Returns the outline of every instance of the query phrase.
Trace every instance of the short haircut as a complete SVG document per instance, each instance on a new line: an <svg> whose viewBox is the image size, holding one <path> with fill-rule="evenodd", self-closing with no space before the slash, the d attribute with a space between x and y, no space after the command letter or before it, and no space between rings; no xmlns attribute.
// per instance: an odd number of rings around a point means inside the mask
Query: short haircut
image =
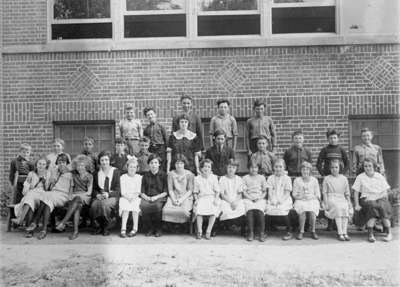
<svg viewBox="0 0 400 287"><path fill-rule="evenodd" d="M220 135L223 135L226 139L226 135L225 131L221 129L217 129L214 133L213 135L215 138Z"/></svg>
<svg viewBox="0 0 400 287"><path fill-rule="evenodd" d="M266 105L265 102L259 99L258 99L254 101L253 105L253 109L254 109L259 106L264 106L265 109Z"/></svg>
<svg viewBox="0 0 400 287"><path fill-rule="evenodd" d="M361 133L359 134L363 135L362 134L367 132L371 133L372 136L374 134L372 130L371 130L367 127L366 127L361 129Z"/></svg>
<svg viewBox="0 0 400 287"><path fill-rule="evenodd" d="M139 140L140 144L141 142L148 143L150 144L151 140L147 137L143 136L145 137L141 137Z"/></svg>
<svg viewBox="0 0 400 287"><path fill-rule="evenodd" d="M130 164L136 164L136 166L138 165L138 161L136 157L134 156L133 156L126 162L125 166L127 170Z"/></svg>
<svg viewBox="0 0 400 287"><path fill-rule="evenodd" d="M34 167L34 172L36 173L38 172L37 167L38 162L43 160L44 161L46 162L46 169L48 169L50 165L51 162L44 156L40 156L35 162Z"/></svg>
<svg viewBox="0 0 400 287"><path fill-rule="evenodd" d="M301 165L301 168L307 168L311 170L312 168L312 164L311 163L307 161L303 161Z"/></svg>
<svg viewBox="0 0 400 287"><path fill-rule="evenodd" d="M236 160L232 158L228 160L227 166L232 166L239 167L239 162Z"/></svg>
<svg viewBox="0 0 400 287"><path fill-rule="evenodd" d="M26 143L22 143L19 148L19 151L24 150L31 150L32 149L30 145Z"/></svg>
<svg viewBox="0 0 400 287"><path fill-rule="evenodd" d="M210 159L203 159L200 163L200 168L203 168L206 163L212 164L210 165L213 166L213 161Z"/></svg>
<svg viewBox="0 0 400 287"><path fill-rule="evenodd" d="M86 136L85 136L82 141L84 143L85 142L89 142L94 145L95 141L92 137Z"/></svg>
<svg viewBox="0 0 400 287"><path fill-rule="evenodd" d="M180 102L181 102L185 99L188 99L193 102L193 98L191 96L184 94L182 94L180 98Z"/></svg>
<svg viewBox="0 0 400 287"><path fill-rule="evenodd" d="M144 108L143 112L144 116L147 116L147 113L150 111L154 111L152 112L156 113L155 109L152 107L148 107Z"/></svg>
<svg viewBox="0 0 400 287"><path fill-rule="evenodd" d="M125 111L132 110L134 109L134 106L131 104L127 104L125 107Z"/></svg>
<svg viewBox="0 0 400 287"><path fill-rule="evenodd" d="M115 144L126 144L126 142L124 141L125 140L119 137L115 139Z"/></svg>
<svg viewBox="0 0 400 287"><path fill-rule="evenodd" d="M70 160L68 156L66 156L68 155L64 153L61 153L57 156L56 160L56 164L57 166L60 161L65 162L68 164L70 164Z"/></svg>
<svg viewBox="0 0 400 287"><path fill-rule="evenodd" d="M149 165L151 161L155 159L159 162L160 165L162 161L161 159L162 158L157 155L158 154L151 153L153 154L150 154L148 158L147 162Z"/></svg>
<svg viewBox="0 0 400 287"><path fill-rule="evenodd" d="M100 152L98 156L98 163L100 163L101 158L107 156L110 160L112 155L111 152L107 150L104 150Z"/></svg>
<svg viewBox="0 0 400 287"><path fill-rule="evenodd" d="M286 171L286 165L285 161L281 158L279 158L275 160L273 164L273 167L275 167L275 165L279 163L282 164L283 167Z"/></svg>
<svg viewBox="0 0 400 287"><path fill-rule="evenodd" d="M64 148L65 146L65 141L63 139L59 138L54 138L53 142L51 143L55 144L53 143L57 143L63 146Z"/></svg>
<svg viewBox="0 0 400 287"><path fill-rule="evenodd" d="M337 163L338 165L339 163L339 169L342 169L344 166L342 161L338 158L334 158L330 160L329 163L329 168L331 168L333 164Z"/></svg>
<svg viewBox="0 0 400 287"><path fill-rule="evenodd" d="M335 129L328 129L326 133L326 137L328 138L332 135L338 135L336 136L340 137L340 133Z"/></svg>
<svg viewBox="0 0 400 287"><path fill-rule="evenodd" d="M367 158L363 161L363 166L364 168L364 164L367 162L372 163L373 166L375 171L376 171L378 166L377 167L377 162L372 158L369 157Z"/></svg>
<svg viewBox="0 0 400 287"><path fill-rule="evenodd" d="M175 163L180 162L182 162L186 168L187 165L188 167L188 162L187 158L184 154L178 153L175 157Z"/></svg>
<svg viewBox="0 0 400 287"><path fill-rule="evenodd" d="M94 171L94 168L92 160L87 156L82 154L77 156L72 160L71 166L72 170L77 170L77 168L78 164L83 163L84 163L86 170L91 173L92 172Z"/></svg>
<svg viewBox="0 0 400 287"><path fill-rule="evenodd" d="M230 101L226 99L221 99L217 100L217 106L218 108L220 104L225 103L229 106L231 105Z"/></svg>
<svg viewBox="0 0 400 287"><path fill-rule="evenodd" d="M292 138L293 138L298 135L304 135L302 131L301 130L297 130L292 133Z"/></svg>

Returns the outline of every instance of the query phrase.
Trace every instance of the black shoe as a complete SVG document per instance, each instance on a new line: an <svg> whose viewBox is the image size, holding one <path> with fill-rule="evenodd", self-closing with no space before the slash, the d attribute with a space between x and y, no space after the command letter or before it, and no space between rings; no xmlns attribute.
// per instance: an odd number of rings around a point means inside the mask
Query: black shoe
<svg viewBox="0 0 400 287"><path fill-rule="evenodd" d="M254 240L254 233L251 233L251 232L247 235L247 239L246 237L247 241L249 241L249 242Z"/></svg>
<svg viewBox="0 0 400 287"><path fill-rule="evenodd" d="M162 231L161 230L157 230L154 235L156 237L161 237L162 235Z"/></svg>
<svg viewBox="0 0 400 287"><path fill-rule="evenodd" d="M104 229L102 235L105 236L109 236L110 235L110 231L108 229Z"/></svg>
<svg viewBox="0 0 400 287"><path fill-rule="evenodd" d="M311 232L311 238L315 240L318 240L319 238L319 236L315 233L317 232Z"/></svg>
<svg viewBox="0 0 400 287"><path fill-rule="evenodd" d="M103 228L99 227L95 229L94 229L91 234L94 235L99 235L103 233Z"/></svg>
<svg viewBox="0 0 400 287"><path fill-rule="evenodd" d="M154 231L152 230L150 230L144 235L148 237L153 235Z"/></svg>

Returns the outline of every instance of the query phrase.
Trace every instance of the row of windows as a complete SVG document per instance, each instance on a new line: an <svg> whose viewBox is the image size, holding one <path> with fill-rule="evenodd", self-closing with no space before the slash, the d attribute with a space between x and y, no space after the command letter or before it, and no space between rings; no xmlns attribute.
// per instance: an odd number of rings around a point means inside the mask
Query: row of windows
<svg viewBox="0 0 400 287"><path fill-rule="evenodd" d="M115 25L122 25L123 38L170 37L188 37L191 30L195 36L259 35L270 26L270 34L311 33L336 33L336 0L51 0L51 40L76 39L114 38Z"/></svg>

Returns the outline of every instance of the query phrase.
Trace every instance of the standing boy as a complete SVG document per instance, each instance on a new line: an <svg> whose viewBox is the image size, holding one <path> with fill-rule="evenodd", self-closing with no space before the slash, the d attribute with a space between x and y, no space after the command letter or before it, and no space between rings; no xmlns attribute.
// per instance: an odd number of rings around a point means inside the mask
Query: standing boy
<svg viewBox="0 0 400 287"><path fill-rule="evenodd" d="M23 196L22 192L24 183L27 177L28 173L34 169L34 164L30 162L31 146L25 143L21 143L19 150L19 154L16 158L12 160L10 165L9 180L14 191L12 203L16 204L20 202Z"/></svg>
<svg viewBox="0 0 400 287"><path fill-rule="evenodd" d="M236 150L236 145L238 133L237 123L235 118L229 113L230 103L227 99L221 99L217 101L218 114L211 119L210 124L210 146L214 145L213 144L215 130L216 131L220 129L224 131L226 136L226 144L233 148L233 150Z"/></svg>
<svg viewBox="0 0 400 287"><path fill-rule="evenodd" d="M150 165L149 167L148 160L149 158L152 153L149 151L150 143L150 139L146 137L142 137L139 142L140 150L138 154L137 152L138 168L138 174L142 175L146 172L150 170ZM161 159L159 159L159 163L161 167Z"/></svg>
<svg viewBox="0 0 400 287"><path fill-rule="evenodd" d="M225 132L221 129L217 129L213 135L215 139L215 144L206 151L205 159L210 159L213 163L212 168L212 172L219 177L226 175L227 171L227 167L229 160L235 158L234 150L226 144L226 137Z"/></svg>
<svg viewBox="0 0 400 287"><path fill-rule="evenodd" d="M271 118L265 115L266 104L260 100L256 100L253 105L253 108L255 115L247 121L247 132L248 130L247 145L249 157L253 153L257 151L257 142L258 138L262 136L266 138L268 142L268 150L272 152L275 146L276 148L276 135L275 126Z"/></svg>
<svg viewBox="0 0 400 287"><path fill-rule="evenodd" d="M126 165L127 160L128 162L128 157L126 153L127 146L126 145L125 141L121 138L116 138L115 143L115 153L111 156L110 161L110 165L118 169L120 174L121 175L126 173L127 172Z"/></svg>
<svg viewBox="0 0 400 287"><path fill-rule="evenodd" d="M125 140L128 147L128 153L131 155L135 155L139 150L139 140L143 135L143 131L142 126L140 120L134 118L135 116L133 105L128 104L125 109L125 119L121 120L118 125L120 133L120 137Z"/></svg>
<svg viewBox="0 0 400 287"><path fill-rule="evenodd" d="M306 161L312 164L312 155L310 151L303 146L304 140L304 136L302 131L295 131L292 135L293 144L290 148L285 151L283 158L287 167L288 175L292 177L296 177L301 176L301 166L302 162Z"/></svg>

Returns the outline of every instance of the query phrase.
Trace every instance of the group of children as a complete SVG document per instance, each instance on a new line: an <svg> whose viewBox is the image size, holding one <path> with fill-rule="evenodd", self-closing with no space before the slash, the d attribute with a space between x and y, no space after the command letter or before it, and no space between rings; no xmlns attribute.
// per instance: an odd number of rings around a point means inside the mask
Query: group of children
<svg viewBox="0 0 400 287"><path fill-rule="evenodd" d="M135 117L132 106L126 107L126 118L119 123L120 137L116 140L115 154L103 150L98 156L94 151L94 140L88 136L83 139L83 152L72 160L64 150L65 142L61 139L55 139L53 143L54 152L38 159L34 165L29 161L30 147L26 144L21 144L20 155L11 163L10 180L15 189L15 224L26 224L26 236L30 238L41 225L37 238L45 238L52 211L58 207L67 207L66 214L53 229L63 231L68 220L73 217L73 232L69 238L78 238L80 222L86 223L89 218L95 234L109 235L113 214L121 218L121 238L136 236L138 229L139 215L147 236L162 236L162 222L180 224L196 220L196 238L201 239L203 235L203 220L208 220L203 237L210 240L216 220L220 226L238 222L248 241L254 240L256 234L261 243L266 240L266 233L277 220L285 223L286 231L283 240L293 239L292 209L298 214L299 230L296 239L303 239L307 218L312 239L319 239L315 229L316 218L322 209L329 220L329 229L335 222L339 241L350 241L347 230L349 221L355 210L360 226L367 226L369 242L375 242L373 230L377 217L381 220L386 232L385 241L391 240L390 222L391 208L387 198L389 187L384 176L384 165L380 147L371 143L373 135L369 129L363 129L361 133L362 143L354 148L353 171L357 176L351 192L345 175L351 166L346 151L338 144L340 134L335 130L328 130L327 137L329 144L320 150L316 166L323 179L321 193L318 179L312 176L312 156L310 151L303 146L304 136L300 130L292 134L293 145L280 158L275 155L276 133L272 119L264 114L266 105L259 100L254 103L254 116L247 121L249 160L249 174L241 177L236 174L239 164L234 158L238 133L235 118L229 114L230 101L218 100L218 115L212 118L210 124L210 141L212 145L203 155L197 151L204 148L201 121L192 111L192 99L184 95L181 100L184 115L173 119L173 131L183 131L183 137L176 133L172 134L178 139L191 140L184 137L186 133L199 138L198 149L180 152L168 143L166 130L157 120L154 108L146 108L143 113L150 123L145 129ZM127 223L131 212L134 226L127 233ZM90 217L84 216L81 221L81 212L86 205ZM196 161L196 169L192 169L191 154ZM171 162L171 150L175 153Z"/></svg>

